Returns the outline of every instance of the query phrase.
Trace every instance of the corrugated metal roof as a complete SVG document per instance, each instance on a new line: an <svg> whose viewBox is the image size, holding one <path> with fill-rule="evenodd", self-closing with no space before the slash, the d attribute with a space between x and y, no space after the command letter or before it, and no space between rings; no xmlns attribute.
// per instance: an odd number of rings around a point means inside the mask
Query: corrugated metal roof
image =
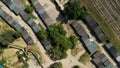
<svg viewBox="0 0 120 68"><path fill-rule="evenodd" d="M98 58L101 54L101 53L97 51L92 55L93 57L94 58Z"/></svg>
<svg viewBox="0 0 120 68"><path fill-rule="evenodd" d="M90 27L97 37L97 38L100 42L104 42L108 39L107 38L102 30L96 22L92 17L91 15L88 15L85 19L87 23Z"/></svg>
<svg viewBox="0 0 120 68"><path fill-rule="evenodd" d="M94 53L100 55L96 57L94 54L95 58L92 59L95 64L97 67L98 68L115 68L113 65L103 53L98 52Z"/></svg>
<svg viewBox="0 0 120 68"><path fill-rule="evenodd" d="M25 9L24 5L19 1L21 0L2 0L3 2L4 3L14 12L17 14L19 14L19 13L24 11Z"/></svg>
<svg viewBox="0 0 120 68"><path fill-rule="evenodd" d="M72 26L75 31L78 35L79 36L80 36L85 39L88 39L88 35L87 34L83 28L80 24L74 22L73 24L72 22Z"/></svg>
<svg viewBox="0 0 120 68"><path fill-rule="evenodd" d="M43 20L44 24L48 27L53 24L54 24L50 18L41 5L38 0L31 0L31 2L32 2L35 9L38 14L39 17Z"/></svg>
<svg viewBox="0 0 120 68"><path fill-rule="evenodd" d="M21 15L21 16L24 21L32 28L35 33L39 33L37 32L40 31L40 27L36 24L32 18L30 18L30 16L25 12L23 12L19 14Z"/></svg>
<svg viewBox="0 0 120 68"><path fill-rule="evenodd" d="M47 51L51 49L49 48L53 47L51 46L51 42L47 40L43 40L41 41Z"/></svg>
<svg viewBox="0 0 120 68"><path fill-rule="evenodd" d="M20 32L21 32L21 34L23 38L26 42L28 44L33 44L34 43L33 40L25 29L19 24L17 24L19 23L15 20L8 14L0 8L0 12L1 11L0 15L7 23ZM29 38L29 39L28 40L28 38Z"/></svg>
<svg viewBox="0 0 120 68"><path fill-rule="evenodd" d="M89 39L85 40L83 40L84 43L90 53L92 54L96 52L97 45L96 42L92 41L94 42L89 41Z"/></svg>

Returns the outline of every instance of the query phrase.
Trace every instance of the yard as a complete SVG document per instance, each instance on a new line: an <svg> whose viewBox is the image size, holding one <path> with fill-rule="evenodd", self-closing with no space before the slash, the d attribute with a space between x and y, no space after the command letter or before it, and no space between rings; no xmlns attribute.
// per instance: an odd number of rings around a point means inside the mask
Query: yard
<svg viewBox="0 0 120 68"><path fill-rule="evenodd" d="M6 49L2 50L5 51L1 54L0 55L0 60L3 58L6 62L6 66L9 68L17 68L17 67L21 68L23 67L20 67L24 65L22 63L18 61L18 57L16 53L18 50L19 52L19 50L12 48L8 48L10 49Z"/></svg>
<svg viewBox="0 0 120 68"><path fill-rule="evenodd" d="M0 53L0 60L4 59L6 62L7 67L9 67L9 68L17 68L17 67L20 67L23 65L22 63L18 62L18 58L16 52L19 51L19 50L13 48L6 48L6 47L5 48L2 48L2 52ZM17 32L7 24L5 21L0 18L0 36L1 34L6 34L7 31L13 31L13 32ZM22 38L17 39L17 40L15 39L15 41L19 41L17 43L14 43L15 45L20 45L21 44L22 45L21 43L23 43L24 42ZM3 39L3 35L1 37L2 37L2 39L1 40ZM11 34L7 34L7 36ZM12 37L9 38L11 39ZM7 39L7 40L9 40ZM9 42L7 41L7 42ZM11 33L12 34L12 33ZM5 36L5 35L4 36ZM12 44L12 43L11 43ZM24 46L24 45L23 45Z"/></svg>

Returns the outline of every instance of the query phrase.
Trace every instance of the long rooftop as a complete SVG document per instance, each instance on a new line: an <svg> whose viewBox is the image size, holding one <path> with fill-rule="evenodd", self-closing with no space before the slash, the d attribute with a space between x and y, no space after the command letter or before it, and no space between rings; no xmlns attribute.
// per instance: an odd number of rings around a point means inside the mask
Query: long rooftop
<svg viewBox="0 0 120 68"><path fill-rule="evenodd" d="M33 40L29 34L25 29L25 28L20 25L15 19L14 20L12 16L11 16L1 8L0 9L0 16L11 26L15 29L20 32L24 40L25 40L27 44L33 44L34 43Z"/></svg>

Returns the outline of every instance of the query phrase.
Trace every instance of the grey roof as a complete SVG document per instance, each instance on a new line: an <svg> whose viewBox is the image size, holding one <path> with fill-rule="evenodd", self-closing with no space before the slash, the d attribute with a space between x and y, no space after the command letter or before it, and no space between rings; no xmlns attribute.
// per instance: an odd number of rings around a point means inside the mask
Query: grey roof
<svg viewBox="0 0 120 68"><path fill-rule="evenodd" d="M120 56L119 52L117 50L113 44L111 43L109 43L104 46L108 49L106 50L110 50L109 51L114 57L116 57Z"/></svg>
<svg viewBox="0 0 120 68"><path fill-rule="evenodd" d="M93 55L95 56L96 55L100 55L92 59L95 64L97 68L115 68L113 65L108 59L105 55L99 52L97 52Z"/></svg>
<svg viewBox="0 0 120 68"><path fill-rule="evenodd" d="M73 28L77 34L83 42L85 45L85 46L91 55L92 54L95 52L96 52L96 48L97 46L96 42L93 41L93 42L90 41L86 32L79 23L73 22L72 25Z"/></svg>
<svg viewBox="0 0 120 68"><path fill-rule="evenodd" d="M110 63L111 62L107 60L104 64L105 65L109 65Z"/></svg>
<svg viewBox="0 0 120 68"><path fill-rule="evenodd" d="M101 62L103 63L107 60L107 56L106 58L104 54L102 58L101 56Z"/></svg>
<svg viewBox="0 0 120 68"><path fill-rule="evenodd" d="M79 23L73 22L72 25L73 28L78 35L80 37L86 39L88 39L88 36L86 32L83 28Z"/></svg>
<svg viewBox="0 0 120 68"><path fill-rule="evenodd" d="M22 4L20 0L2 0L3 2L4 3L14 12L17 14L18 14L24 11L25 9L24 5Z"/></svg>
<svg viewBox="0 0 120 68"><path fill-rule="evenodd" d="M112 43L109 43L105 45L109 50L112 46L113 47Z"/></svg>
<svg viewBox="0 0 120 68"><path fill-rule="evenodd" d="M101 53L97 51L92 55L93 57L94 58L98 58L101 54Z"/></svg>
<svg viewBox="0 0 120 68"><path fill-rule="evenodd" d="M120 63L120 54L112 43L109 43L104 46L107 48L108 52L112 57L112 58L116 59L116 61Z"/></svg>
<svg viewBox="0 0 120 68"><path fill-rule="evenodd" d="M21 12L20 14L23 20L32 28L35 33L38 33L36 32L40 31L40 27L35 23L36 22L32 20L34 19L31 19L29 15L25 12Z"/></svg>
<svg viewBox="0 0 120 68"><path fill-rule="evenodd" d="M93 42L89 41L89 39L86 40L83 40L84 43L86 47L90 53L91 54L95 53L96 51L97 45L95 41L91 41Z"/></svg>
<svg viewBox="0 0 120 68"><path fill-rule="evenodd" d="M100 42L104 42L108 39L107 38L102 30L92 17L91 15L88 15L85 19L87 23L94 33L97 37L97 38Z"/></svg>
<svg viewBox="0 0 120 68"><path fill-rule="evenodd" d="M0 16L10 25L15 29L20 32L23 38L26 42L28 44L33 44L34 43L33 40L29 34L25 29L26 28L24 28L15 20L8 14L0 8Z"/></svg>
<svg viewBox="0 0 120 68"><path fill-rule="evenodd" d="M114 67L111 63L111 62L107 60L104 64L106 67L107 68L114 68Z"/></svg>
<svg viewBox="0 0 120 68"><path fill-rule="evenodd" d="M51 49L49 48L53 47L51 46L51 42L47 40L43 40L41 41L43 45L47 51Z"/></svg>
<svg viewBox="0 0 120 68"><path fill-rule="evenodd" d="M38 0L31 0L31 2L32 2L36 12L37 12L38 16L43 20L44 24L48 27L53 24L54 24L46 12L41 5Z"/></svg>

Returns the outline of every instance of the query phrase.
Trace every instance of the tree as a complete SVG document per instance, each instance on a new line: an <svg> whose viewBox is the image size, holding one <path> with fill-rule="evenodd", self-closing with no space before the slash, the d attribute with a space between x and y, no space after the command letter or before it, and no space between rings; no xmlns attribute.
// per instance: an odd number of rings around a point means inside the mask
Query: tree
<svg viewBox="0 0 120 68"><path fill-rule="evenodd" d="M46 30L43 28L41 24L38 24L41 29L37 34L40 39L45 40L43 39L48 39L48 35Z"/></svg>
<svg viewBox="0 0 120 68"><path fill-rule="evenodd" d="M48 68L62 68L62 63L60 62L56 62L58 63L55 63L49 66L51 67Z"/></svg>
<svg viewBox="0 0 120 68"><path fill-rule="evenodd" d="M1 35L0 33L0 44L1 46L0 47L3 48L7 47L9 43L11 43L16 39L21 36L20 35L20 34L12 30L8 30L4 31Z"/></svg>
<svg viewBox="0 0 120 68"><path fill-rule="evenodd" d="M43 40L48 38L48 37L47 33L45 29L41 30L38 32L38 36L41 37L39 38Z"/></svg>
<svg viewBox="0 0 120 68"><path fill-rule="evenodd" d="M72 44L72 49L76 47L78 41L78 37L75 35L71 35L73 36L69 36L71 37L69 38L73 45Z"/></svg>
<svg viewBox="0 0 120 68"><path fill-rule="evenodd" d="M71 68L81 68L77 65L76 65Z"/></svg>
<svg viewBox="0 0 120 68"><path fill-rule="evenodd" d="M83 17L87 15L88 14L87 11L85 11L82 7L81 9L79 0L75 0L71 2L70 2L65 5L65 11L70 18L73 19L77 18L78 16L82 16Z"/></svg>
<svg viewBox="0 0 120 68"><path fill-rule="evenodd" d="M33 7L29 6L31 5L26 5L26 9L25 10L27 13L32 14L33 10L34 10Z"/></svg>
<svg viewBox="0 0 120 68"><path fill-rule="evenodd" d="M70 42L69 38L66 37L66 32L63 27L62 24L55 24L51 26L48 28L48 34L50 38L52 43L52 47L50 51L49 52L56 56L56 59L62 59L67 57L66 51L72 47L72 43Z"/></svg>
<svg viewBox="0 0 120 68"><path fill-rule="evenodd" d="M48 32L51 38L52 37L54 39L60 35L61 35L65 36L66 34L66 32L63 27L62 24L53 24L55 25L51 25L48 29Z"/></svg>
<svg viewBox="0 0 120 68"><path fill-rule="evenodd" d="M15 31L17 32L14 32L13 36L15 39L19 38L21 33L19 31Z"/></svg>
<svg viewBox="0 0 120 68"><path fill-rule="evenodd" d="M25 10L29 15L32 19L38 19L32 14L34 9L33 8L33 7L29 5L25 5L26 9Z"/></svg>

